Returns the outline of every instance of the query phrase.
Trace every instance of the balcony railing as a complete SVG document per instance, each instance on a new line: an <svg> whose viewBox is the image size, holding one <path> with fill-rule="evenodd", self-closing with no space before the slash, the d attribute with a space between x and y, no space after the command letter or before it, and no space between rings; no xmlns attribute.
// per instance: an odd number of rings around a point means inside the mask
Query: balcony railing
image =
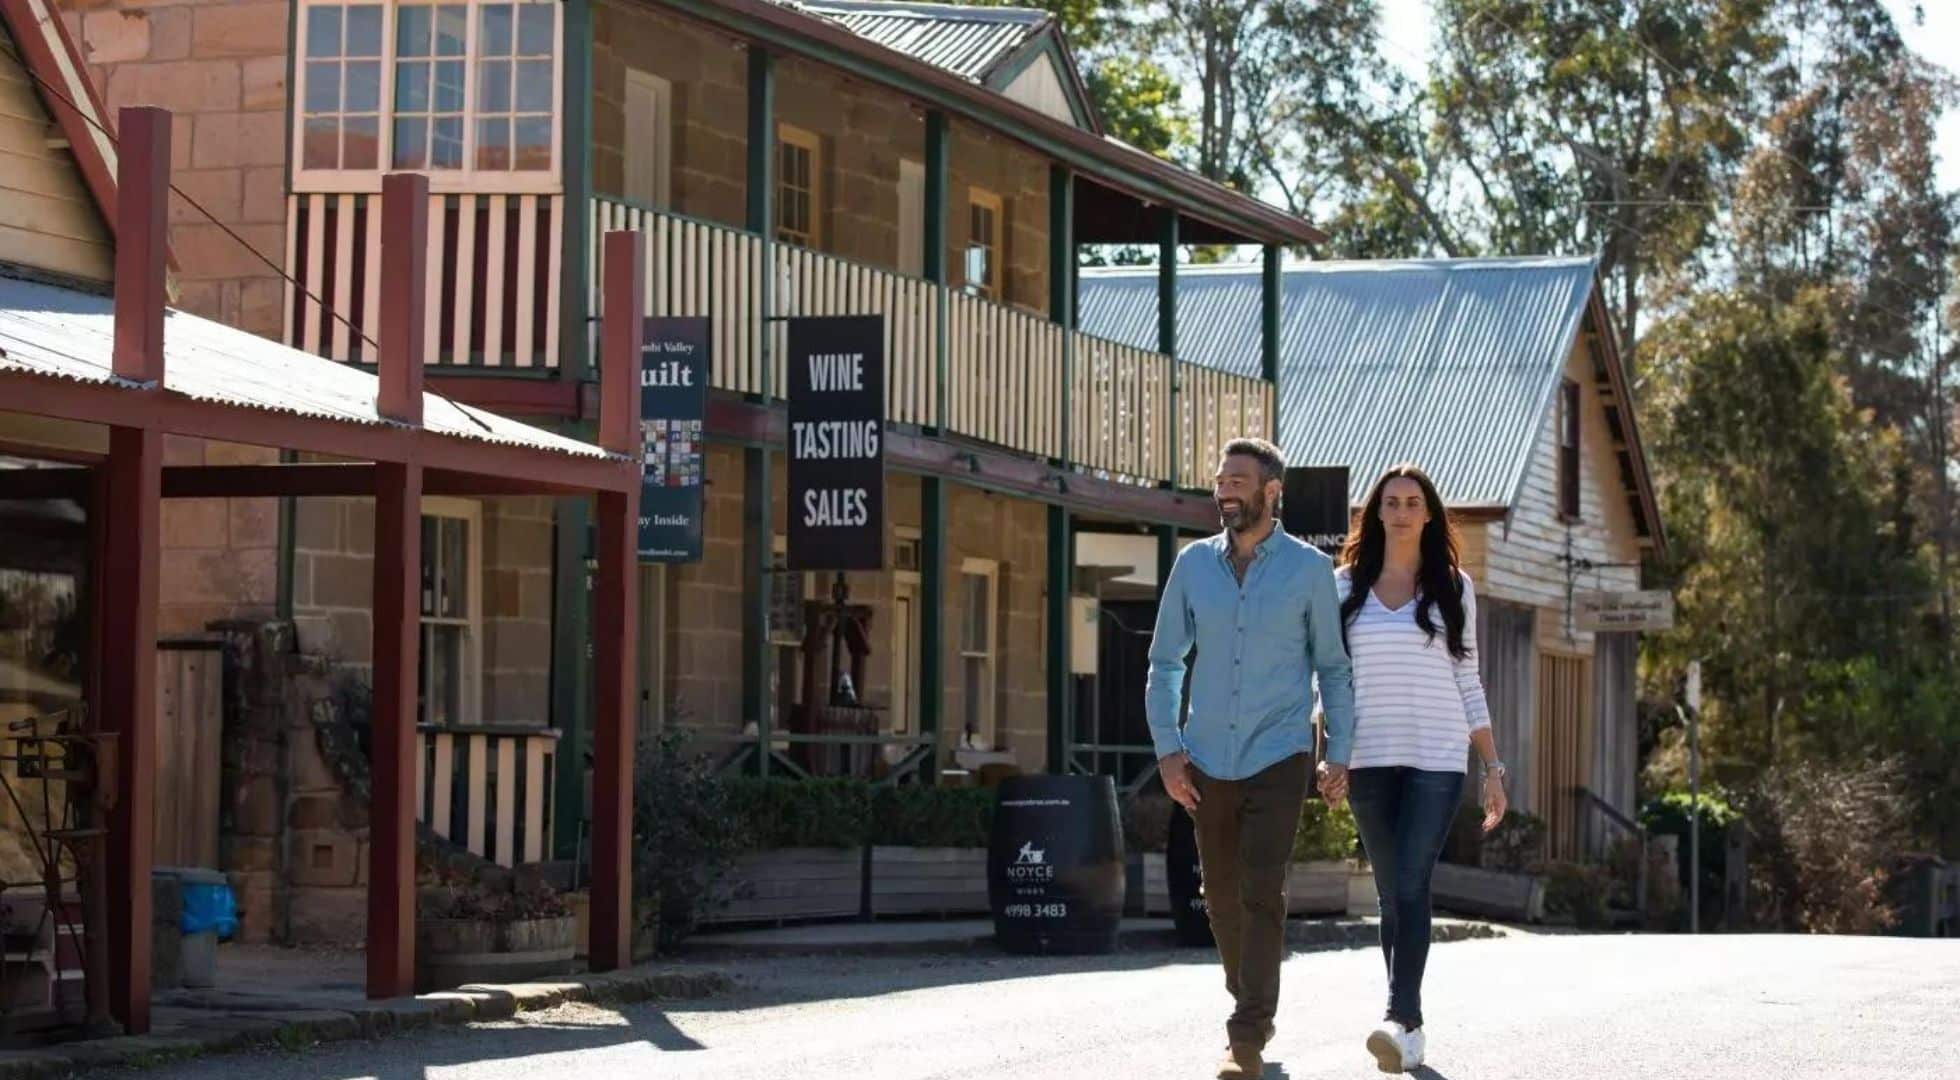
<svg viewBox="0 0 1960 1080"><path fill-rule="evenodd" d="M887 420L929 426L1134 482L1205 486L1223 443L1243 434L1271 438L1272 388L1267 382L1172 360L1164 354L1066 330L1043 317L895 272L791 245L773 244L772 315L879 314L886 319ZM762 319L762 238L746 231L605 197L594 199L590 220L594 238L614 229L640 232L647 262L645 304L648 314L711 316L715 321L713 383L718 389L778 397L784 384L785 327ZM946 320L947 378L944 425L939 424L937 382L938 327ZM602 271L594 242L590 301L594 314L602 314ZM763 382L763 326L770 336L770 378ZM1064 371L1072 352L1072 376L1064 387ZM1064 447L1064 409L1069 413L1068 445Z"/></svg>

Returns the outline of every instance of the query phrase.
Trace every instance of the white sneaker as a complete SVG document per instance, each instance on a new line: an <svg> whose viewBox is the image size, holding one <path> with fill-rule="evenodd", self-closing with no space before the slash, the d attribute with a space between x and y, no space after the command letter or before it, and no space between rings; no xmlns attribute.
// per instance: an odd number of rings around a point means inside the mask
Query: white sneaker
<svg viewBox="0 0 1960 1080"><path fill-rule="evenodd" d="M1391 1074L1413 1072L1422 1065L1426 1037L1421 1029L1410 1033L1399 1021L1384 1021L1367 1039L1367 1048L1376 1059L1380 1071Z"/></svg>

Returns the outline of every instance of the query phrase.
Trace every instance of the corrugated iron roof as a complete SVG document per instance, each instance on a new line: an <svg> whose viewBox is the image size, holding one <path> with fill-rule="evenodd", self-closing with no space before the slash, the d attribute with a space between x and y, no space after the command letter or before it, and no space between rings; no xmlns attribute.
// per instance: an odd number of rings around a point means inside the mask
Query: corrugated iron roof
<svg viewBox="0 0 1960 1080"><path fill-rule="evenodd" d="M1279 443L1293 465L1349 465L1357 502L1382 470L1412 459L1429 471L1452 506L1511 506L1594 285L1594 262L1588 258L1543 258L1328 262L1288 266L1282 271ZM1261 273L1258 264L1181 268L1177 328L1180 358L1257 377L1261 359ZM1157 278L1154 267L1082 271L1081 318L1085 331L1146 347L1156 346Z"/></svg>
<svg viewBox="0 0 1960 1080"><path fill-rule="evenodd" d="M165 388L196 400L374 426L393 424L376 412L377 377L204 318L173 310L165 314ZM0 369L92 383L111 383L114 334L113 304L110 296L0 274ZM432 394L424 394L424 429L441 435L534 448L583 457L608 457L603 449Z"/></svg>
<svg viewBox="0 0 1960 1080"><path fill-rule="evenodd" d="M1052 18L1043 10L905 2L901 0L789 0L785 5L843 25L855 34L976 83L983 82L995 67L1010 57Z"/></svg>

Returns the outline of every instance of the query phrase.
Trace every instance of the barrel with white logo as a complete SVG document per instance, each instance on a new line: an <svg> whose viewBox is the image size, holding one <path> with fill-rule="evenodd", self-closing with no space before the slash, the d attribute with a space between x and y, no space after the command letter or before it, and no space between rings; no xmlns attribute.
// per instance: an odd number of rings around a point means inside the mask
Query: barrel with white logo
<svg viewBox="0 0 1960 1080"><path fill-rule="evenodd" d="M1017 953L1099 953L1114 949L1126 892L1123 847L1113 780L1105 776L1021 776L1005 778L998 787L989 860L989 892L999 946Z"/></svg>
<svg viewBox="0 0 1960 1080"><path fill-rule="evenodd" d="M1193 819L1182 807L1172 807L1166 857L1167 887L1177 940L1181 945L1207 947L1214 944L1202 882L1202 875Z"/></svg>

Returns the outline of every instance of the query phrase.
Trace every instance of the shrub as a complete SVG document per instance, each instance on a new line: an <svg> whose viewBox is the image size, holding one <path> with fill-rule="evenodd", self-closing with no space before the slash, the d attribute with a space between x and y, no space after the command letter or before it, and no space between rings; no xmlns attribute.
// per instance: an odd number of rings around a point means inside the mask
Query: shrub
<svg viewBox="0 0 1960 1080"><path fill-rule="evenodd" d="M1170 798L1160 795L1138 795L1122 799L1119 809L1123 828L1125 851L1131 853L1163 853L1167 851L1169 831L1172 815L1181 811Z"/></svg>
<svg viewBox="0 0 1960 1080"><path fill-rule="evenodd" d="M1891 761L1873 764L1812 761L1801 764L1772 766L1737 800L1751 843L1751 918L1765 926L1819 933L1876 933L1895 925L1897 915L1884 896L1888 869L1910 842L1911 808L1900 763Z"/></svg>
<svg viewBox="0 0 1960 1080"><path fill-rule="evenodd" d="M986 847L990 843L995 791L981 788L953 788L914 784L877 789L872 798L869 842L879 845L922 847Z"/></svg>
<svg viewBox="0 0 1960 1080"><path fill-rule="evenodd" d="M711 907L725 899L723 883L742 835L726 787L706 756L686 753L686 736L678 726L670 725L651 737L640 740L635 759L634 840L634 889L646 909L657 910L657 945L664 950L680 942Z"/></svg>
<svg viewBox="0 0 1960 1080"><path fill-rule="evenodd" d="M1611 873L1604 867L1559 861L1546 867L1546 906L1549 914L1570 917L1578 927L1590 929L1608 926L1607 901L1612 885Z"/></svg>
<svg viewBox="0 0 1960 1080"><path fill-rule="evenodd" d="M1486 869L1505 872L1535 874L1543 872L1545 861L1546 822L1541 818L1527 812L1510 811L1492 832L1483 836L1479 864ZM1476 820L1475 827L1481 830L1482 809L1472 807Z"/></svg>
<svg viewBox="0 0 1960 1080"><path fill-rule="evenodd" d="M1685 921L1686 902L1676 861L1660 846L1649 841L1646 883L1646 925L1649 930L1668 930L1680 928ZM1636 908L1639 886L1640 842L1634 837L1620 834L1612 843L1607 859L1615 888L1615 895L1629 908Z"/></svg>
<svg viewBox="0 0 1960 1080"><path fill-rule="evenodd" d="M864 781L841 778L800 779L729 776L722 779L732 820L737 824L742 850L755 851L802 847L858 847L866 843L871 833L872 787Z"/></svg>
<svg viewBox="0 0 1960 1080"><path fill-rule="evenodd" d="M1302 803L1295 834L1291 857L1296 862L1350 859L1357 855L1358 833L1350 808L1344 803L1340 808L1330 808L1324 799L1310 794Z"/></svg>
<svg viewBox="0 0 1960 1080"><path fill-rule="evenodd" d="M1704 920L1710 920L1722 904L1726 878L1727 840L1728 831L1740 817L1725 792L1717 786L1706 786L1700 796L1701 834L1701 906ZM1685 884L1692 878L1691 814L1696 804L1689 791L1667 791L1648 801L1639 812L1639 821L1654 836L1671 835L1678 838L1675 880Z"/></svg>

